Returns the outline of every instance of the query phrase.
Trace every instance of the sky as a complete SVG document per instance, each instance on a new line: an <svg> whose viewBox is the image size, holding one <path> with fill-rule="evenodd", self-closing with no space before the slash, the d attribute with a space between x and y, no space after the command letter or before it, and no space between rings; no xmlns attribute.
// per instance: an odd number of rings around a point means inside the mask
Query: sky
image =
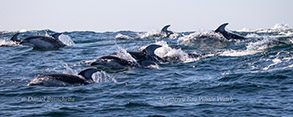
<svg viewBox="0 0 293 117"><path fill-rule="evenodd" d="M230 24L226 27L231 30L236 30L245 28L249 29L264 28L268 28L272 27L276 24L288 24L291 28L293 25L293 0L0 0L0 31L18 31L23 29L30 30L39 30L48 29L61 32L66 31L94 31L99 32L128 30L135 31L147 31L160 30L164 25L169 24L171 25L170 29L178 32L204 30L213 30L223 23L227 22Z"/></svg>

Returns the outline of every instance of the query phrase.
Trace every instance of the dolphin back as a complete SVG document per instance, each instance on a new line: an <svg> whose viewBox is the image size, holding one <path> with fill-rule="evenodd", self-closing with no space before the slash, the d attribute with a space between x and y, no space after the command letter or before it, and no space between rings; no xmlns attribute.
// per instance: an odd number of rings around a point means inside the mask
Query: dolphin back
<svg viewBox="0 0 293 117"><path fill-rule="evenodd" d="M90 68L85 70L84 70L79 73L78 75L80 75L84 77L84 78L88 80L92 80L92 74L98 71L98 70L94 68Z"/></svg>
<svg viewBox="0 0 293 117"><path fill-rule="evenodd" d="M217 33L221 33L225 38L229 40L230 39L246 39L246 38L236 34L231 33L226 31L225 28L229 23L225 23L221 25L214 31Z"/></svg>

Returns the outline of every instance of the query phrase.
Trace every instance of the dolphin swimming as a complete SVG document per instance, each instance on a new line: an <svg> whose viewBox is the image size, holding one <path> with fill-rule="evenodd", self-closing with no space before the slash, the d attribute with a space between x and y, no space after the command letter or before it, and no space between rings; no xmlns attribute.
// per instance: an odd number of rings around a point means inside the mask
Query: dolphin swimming
<svg viewBox="0 0 293 117"><path fill-rule="evenodd" d="M115 53L105 56L99 58L94 60L86 61L79 64L84 64L88 65L93 66L104 69L117 70L121 70L126 69L132 67L147 67L150 65L156 65L157 62L161 61L160 58L155 55L154 52L157 48L162 47L159 45L150 45L141 51L127 51L127 55L128 53L130 56L129 60L120 57ZM133 58L133 60L130 60L130 58Z"/></svg>
<svg viewBox="0 0 293 117"><path fill-rule="evenodd" d="M28 82L28 86L39 86L56 87L74 86L86 85L94 82L92 78L92 74L98 71L99 70L92 68L90 68L80 72L78 75L64 74L51 74L38 77L34 79L29 83Z"/></svg>
<svg viewBox="0 0 293 117"><path fill-rule="evenodd" d="M161 30L161 34L166 35L166 37L168 37L172 34L175 34L173 32L168 30L168 28L172 25L168 25L164 26Z"/></svg>
<svg viewBox="0 0 293 117"><path fill-rule="evenodd" d="M63 33L56 33L51 36L33 36L26 38L22 40L18 39L18 37L17 36L21 33L17 33L10 39L13 41L18 43L22 45L25 45L33 47L35 49L41 50L56 49L67 46L62 42L59 40L59 36Z"/></svg>
<svg viewBox="0 0 293 117"><path fill-rule="evenodd" d="M247 39L245 37L235 34L231 33L226 31L225 28L229 23L225 23L221 25L214 31L217 33L221 33L225 38L229 40L232 39Z"/></svg>
<svg viewBox="0 0 293 117"><path fill-rule="evenodd" d="M135 39L155 39L168 38L173 34L175 33L167 29L172 25L165 25L161 30L160 32L150 33L146 32L148 33L144 33L140 34L141 33L136 33L135 37L134 35L126 35L118 33L115 38L115 39L120 40ZM175 36L178 37L176 36L178 35L174 35L174 37L171 38L175 38Z"/></svg>
<svg viewBox="0 0 293 117"><path fill-rule="evenodd" d="M139 51L127 51L127 53L131 55L131 56L135 61L125 59L118 56L117 57L117 53L114 53L110 55L104 56L94 60L91 60L79 63L80 64L84 64L97 67L98 68L105 70L124 70L128 68L135 67L147 68L152 65L156 65L155 66L162 63L171 62L182 62L178 56L174 56L170 57L171 56L165 57L160 57L155 54L155 50L162 47L161 45L153 44L149 45L144 49ZM186 53L189 58L197 58L201 57L201 55L190 53Z"/></svg>

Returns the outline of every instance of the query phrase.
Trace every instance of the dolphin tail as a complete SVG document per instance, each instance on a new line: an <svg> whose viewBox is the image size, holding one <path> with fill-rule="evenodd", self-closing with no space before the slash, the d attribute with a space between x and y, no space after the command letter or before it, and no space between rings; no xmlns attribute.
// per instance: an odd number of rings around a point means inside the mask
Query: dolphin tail
<svg viewBox="0 0 293 117"><path fill-rule="evenodd" d="M98 71L99 70L94 68L91 68L84 70L79 73L78 75L80 75L84 77L85 79L90 80L94 80L92 78L92 74Z"/></svg>
<svg viewBox="0 0 293 117"><path fill-rule="evenodd" d="M58 39L59 36L63 34L61 33L56 33L50 36L55 37L53 38Z"/></svg>
<svg viewBox="0 0 293 117"><path fill-rule="evenodd" d="M15 42L19 42L22 41L18 39L18 35L21 33L17 33L13 35L11 39L11 40Z"/></svg>

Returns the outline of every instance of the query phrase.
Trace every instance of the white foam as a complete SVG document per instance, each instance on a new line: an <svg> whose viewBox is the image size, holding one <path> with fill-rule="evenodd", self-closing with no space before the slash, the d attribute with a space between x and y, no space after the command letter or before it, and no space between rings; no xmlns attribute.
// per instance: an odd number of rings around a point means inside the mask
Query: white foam
<svg viewBox="0 0 293 117"><path fill-rule="evenodd" d="M19 32L27 32L27 30L26 29L23 29L19 30Z"/></svg>
<svg viewBox="0 0 293 117"><path fill-rule="evenodd" d="M242 56L251 55L262 52L266 49L269 48L273 47L277 45L277 43L275 43L277 40L268 36L269 37L264 37L264 39L254 42L251 42L246 45L246 49L244 50L225 50L224 52L220 52L219 55L224 56Z"/></svg>
<svg viewBox="0 0 293 117"><path fill-rule="evenodd" d="M127 60L132 62L137 63L136 59L135 59L124 49L119 46L118 45L118 50L116 54L116 56L122 59Z"/></svg>
<svg viewBox="0 0 293 117"><path fill-rule="evenodd" d="M133 39L133 38L127 35L124 35L119 33L119 35L118 33L115 37L115 39Z"/></svg>
<svg viewBox="0 0 293 117"><path fill-rule="evenodd" d="M225 51L220 53L219 55L222 56L243 56L252 55L263 51L251 50L227 50Z"/></svg>
<svg viewBox="0 0 293 117"><path fill-rule="evenodd" d="M222 48L226 46L227 46L228 39L227 41L221 34L213 32L214 31L206 31L204 32L196 32L186 36L182 37L181 36L178 40L178 43L185 45L194 47L195 48L207 50L211 50L217 48Z"/></svg>
<svg viewBox="0 0 293 117"><path fill-rule="evenodd" d="M256 29L246 29L236 30L239 32L250 32L265 33L277 33L288 32L286 31L291 30L290 26L287 24L275 24L272 28L268 28L266 29L262 28Z"/></svg>
<svg viewBox="0 0 293 117"><path fill-rule="evenodd" d="M62 73L67 74L77 74L77 72L72 69L67 63L63 63L63 67L65 68L65 71Z"/></svg>
<svg viewBox="0 0 293 117"><path fill-rule="evenodd" d="M74 46L75 43L71 40L70 36L63 34L61 34L58 39L63 43L68 46Z"/></svg>
<svg viewBox="0 0 293 117"><path fill-rule="evenodd" d="M176 33L172 34L171 34L168 38L166 34L156 31L152 31L150 32L139 34L137 34L137 37L140 39L159 39L164 38L175 39L179 37L180 35Z"/></svg>
<svg viewBox="0 0 293 117"><path fill-rule="evenodd" d="M268 66L264 68L263 69L263 70L267 70L271 67L276 65L282 62L280 59L276 58L272 60L273 63Z"/></svg>
<svg viewBox="0 0 293 117"><path fill-rule="evenodd" d="M12 41L8 41L4 39L2 40L0 40L0 45L14 46L15 46L19 45L17 43Z"/></svg>
<svg viewBox="0 0 293 117"><path fill-rule="evenodd" d="M273 28L271 29L285 30L283 29L287 30L285 29L290 29L289 25L287 24L275 24Z"/></svg>
<svg viewBox="0 0 293 117"><path fill-rule="evenodd" d="M155 54L159 57L162 58L167 58L165 57L172 58L176 58L180 61L185 62L191 62L196 60L198 60L194 58L190 58L189 55L180 49L175 49L168 46L167 42L163 41L158 41L160 42L156 42L156 44L163 46L155 50Z"/></svg>
<svg viewBox="0 0 293 117"><path fill-rule="evenodd" d="M105 82L117 82L117 80L115 78L103 71L99 71L97 72L93 74L92 73L92 78L94 82L98 83Z"/></svg>

